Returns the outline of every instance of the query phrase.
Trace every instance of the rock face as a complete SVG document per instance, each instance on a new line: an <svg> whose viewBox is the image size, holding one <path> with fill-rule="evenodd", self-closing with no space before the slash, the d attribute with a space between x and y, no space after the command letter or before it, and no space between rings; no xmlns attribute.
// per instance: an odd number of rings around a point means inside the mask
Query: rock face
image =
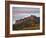
<svg viewBox="0 0 46 38"><path fill-rule="evenodd" d="M20 24L28 20L30 20L38 22L40 21L40 17L37 17L33 15L30 16L23 19L17 20L16 21L15 25L16 24Z"/></svg>

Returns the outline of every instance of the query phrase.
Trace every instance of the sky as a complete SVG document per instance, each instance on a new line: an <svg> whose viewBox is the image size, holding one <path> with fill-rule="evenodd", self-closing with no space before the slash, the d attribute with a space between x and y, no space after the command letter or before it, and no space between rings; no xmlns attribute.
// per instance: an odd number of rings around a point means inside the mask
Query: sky
<svg viewBox="0 0 46 38"><path fill-rule="evenodd" d="M40 8L35 8L23 7L13 7L12 10L12 20L14 25L16 19L17 20L22 19L29 16L34 15L38 17L40 17Z"/></svg>

